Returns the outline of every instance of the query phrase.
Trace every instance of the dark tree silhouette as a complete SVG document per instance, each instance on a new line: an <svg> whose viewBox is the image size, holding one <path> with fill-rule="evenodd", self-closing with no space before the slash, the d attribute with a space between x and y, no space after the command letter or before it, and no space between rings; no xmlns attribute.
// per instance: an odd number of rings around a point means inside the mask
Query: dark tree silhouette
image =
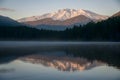
<svg viewBox="0 0 120 80"><path fill-rule="evenodd" d="M83 41L120 41L120 17L114 17L97 23L91 22L87 24L82 26L81 25L77 26L76 24L73 28L67 28L66 30L62 31L58 31L46 30L42 29L40 30L38 29L25 26L18 26L14 27L4 26L0 26L0 40L66 40Z"/></svg>

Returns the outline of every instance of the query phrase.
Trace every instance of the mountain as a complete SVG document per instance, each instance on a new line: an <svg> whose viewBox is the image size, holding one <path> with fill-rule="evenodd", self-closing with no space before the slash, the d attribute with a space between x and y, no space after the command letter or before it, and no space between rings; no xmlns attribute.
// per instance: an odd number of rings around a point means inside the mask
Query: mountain
<svg viewBox="0 0 120 80"><path fill-rule="evenodd" d="M120 11L116 13L111 17L118 17L119 16L120 18Z"/></svg>
<svg viewBox="0 0 120 80"><path fill-rule="evenodd" d="M94 22L96 22L107 19L109 17L107 16L100 15L90 11L86 10L78 9L80 10L70 9L62 9L60 10L56 11L58 12L49 13L39 16L35 16L19 19L18 21L28 25L34 26L35 28L40 29L55 30L60 30L58 29L63 30L67 29L66 28L66 27L71 28L71 26L76 25L83 25L93 21Z"/></svg>
<svg viewBox="0 0 120 80"><path fill-rule="evenodd" d="M0 15L0 26L18 26L22 25L22 24L8 17L7 17Z"/></svg>
<svg viewBox="0 0 120 80"><path fill-rule="evenodd" d="M54 20L50 18L41 19L41 20L34 21L24 22L27 24L34 25L32 26L40 25L44 25L42 24L47 25L55 25L68 26L76 24L80 23L78 24L85 24L93 20L90 20L92 19L85 17L87 16L82 15L78 15L80 16L75 17L62 21L58 20Z"/></svg>
<svg viewBox="0 0 120 80"><path fill-rule="evenodd" d="M95 19L96 20L102 20L107 18L107 16L100 15L90 11L86 10L78 9L80 10L70 9L61 9L56 12L44 14L40 16L35 16L23 18L22 18L17 21L22 22L35 21L47 18L50 18L54 20L58 20L63 21L77 16L82 15L83 15L93 20Z"/></svg>
<svg viewBox="0 0 120 80"><path fill-rule="evenodd" d="M72 28L73 25L81 24L82 25L86 24L94 20L91 20L91 19L84 16L85 15L79 15L81 16L74 17L70 19L64 20L65 21L54 20L50 18L42 19L43 20L33 21L25 22L25 24L27 24L35 26L35 28L40 29L54 30L65 30L67 28Z"/></svg>

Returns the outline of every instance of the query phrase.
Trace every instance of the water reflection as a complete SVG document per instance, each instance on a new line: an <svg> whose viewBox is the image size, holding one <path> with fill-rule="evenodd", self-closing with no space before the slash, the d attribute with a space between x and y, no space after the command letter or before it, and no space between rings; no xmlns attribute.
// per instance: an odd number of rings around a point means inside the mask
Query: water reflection
<svg viewBox="0 0 120 80"><path fill-rule="evenodd" d="M14 71L16 69L11 68L7 69L8 68L0 68L0 73L6 73Z"/></svg>
<svg viewBox="0 0 120 80"><path fill-rule="evenodd" d="M51 56L54 55L61 56L63 57L67 55L68 57L70 56L77 57L81 57L93 62L95 60L100 61L104 63L106 63L110 66L113 66L117 68L120 68L120 43L74 43L76 44L72 43L49 43L48 45L44 43L34 43L34 46L32 42L30 45L30 41L28 47L26 44L28 43L23 42L17 43L17 44L13 42L14 43L9 43L10 45L8 45L7 44L2 47L1 45L0 48L0 62L1 64L6 63L8 63L20 57L26 56L34 54L34 55L37 54L43 55L43 54L48 56L51 55ZM13 44L12 47L10 46L12 44Z"/></svg>
<svg viewBox="0 0 120 80"><path fill-rule="evenodd" d="M84 58L77 57L77 58L69 56L54 56L40 55L32 55L28 56L22 57L19 59L25 62L28 62L34 64L41 64L47 67L52 67L57 69L61 71L73 71L71 72L75 71L79 71L88 70L98 66L107 65L104 63L96 60L94 61L90 61Z"/></svg>
<svg viewBox="0 0 120 80"><path fill-rule="evenodd" d="M44 43L28 42L30 43L22 42L13 43L15 42L10 43L8 41L6 44L2 43L2 46L0 46L0 80L81 80L120 80L120 75L119 77L120 71L120 47L120 43L59 43Z"/></svg>

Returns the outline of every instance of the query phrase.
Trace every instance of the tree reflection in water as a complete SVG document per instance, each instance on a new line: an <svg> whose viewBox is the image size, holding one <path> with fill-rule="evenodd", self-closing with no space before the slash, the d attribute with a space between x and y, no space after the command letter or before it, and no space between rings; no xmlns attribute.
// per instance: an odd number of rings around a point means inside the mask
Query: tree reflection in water
<svg viewBox="0 0 120 80"><path fill-rule="evenodd" d="M29 61L33 63L40 63L46 66L53 66L59 70L68 71L73 70L71 71L89 69L95 66L104 65L108 64L106 65L117 67L115 68L120 68L120 50L120 44L104 44L100 43L98 44L70 44L48 45L41 45L27 46L9 47L1 47L0 50L0 63L7 63L11 61L19 58L25 61Z"/></svg>

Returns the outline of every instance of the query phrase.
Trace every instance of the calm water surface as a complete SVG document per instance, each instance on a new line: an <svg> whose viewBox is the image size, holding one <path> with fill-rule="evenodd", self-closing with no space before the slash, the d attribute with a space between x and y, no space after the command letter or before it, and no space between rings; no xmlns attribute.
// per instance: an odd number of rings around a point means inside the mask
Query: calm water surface
<svg viewBox="0 0 120 80"><path fill-rule="evenodd" d="M120 80L120 43L118 42L44 42L22 41L0 41L0 80Z"/></svg>

